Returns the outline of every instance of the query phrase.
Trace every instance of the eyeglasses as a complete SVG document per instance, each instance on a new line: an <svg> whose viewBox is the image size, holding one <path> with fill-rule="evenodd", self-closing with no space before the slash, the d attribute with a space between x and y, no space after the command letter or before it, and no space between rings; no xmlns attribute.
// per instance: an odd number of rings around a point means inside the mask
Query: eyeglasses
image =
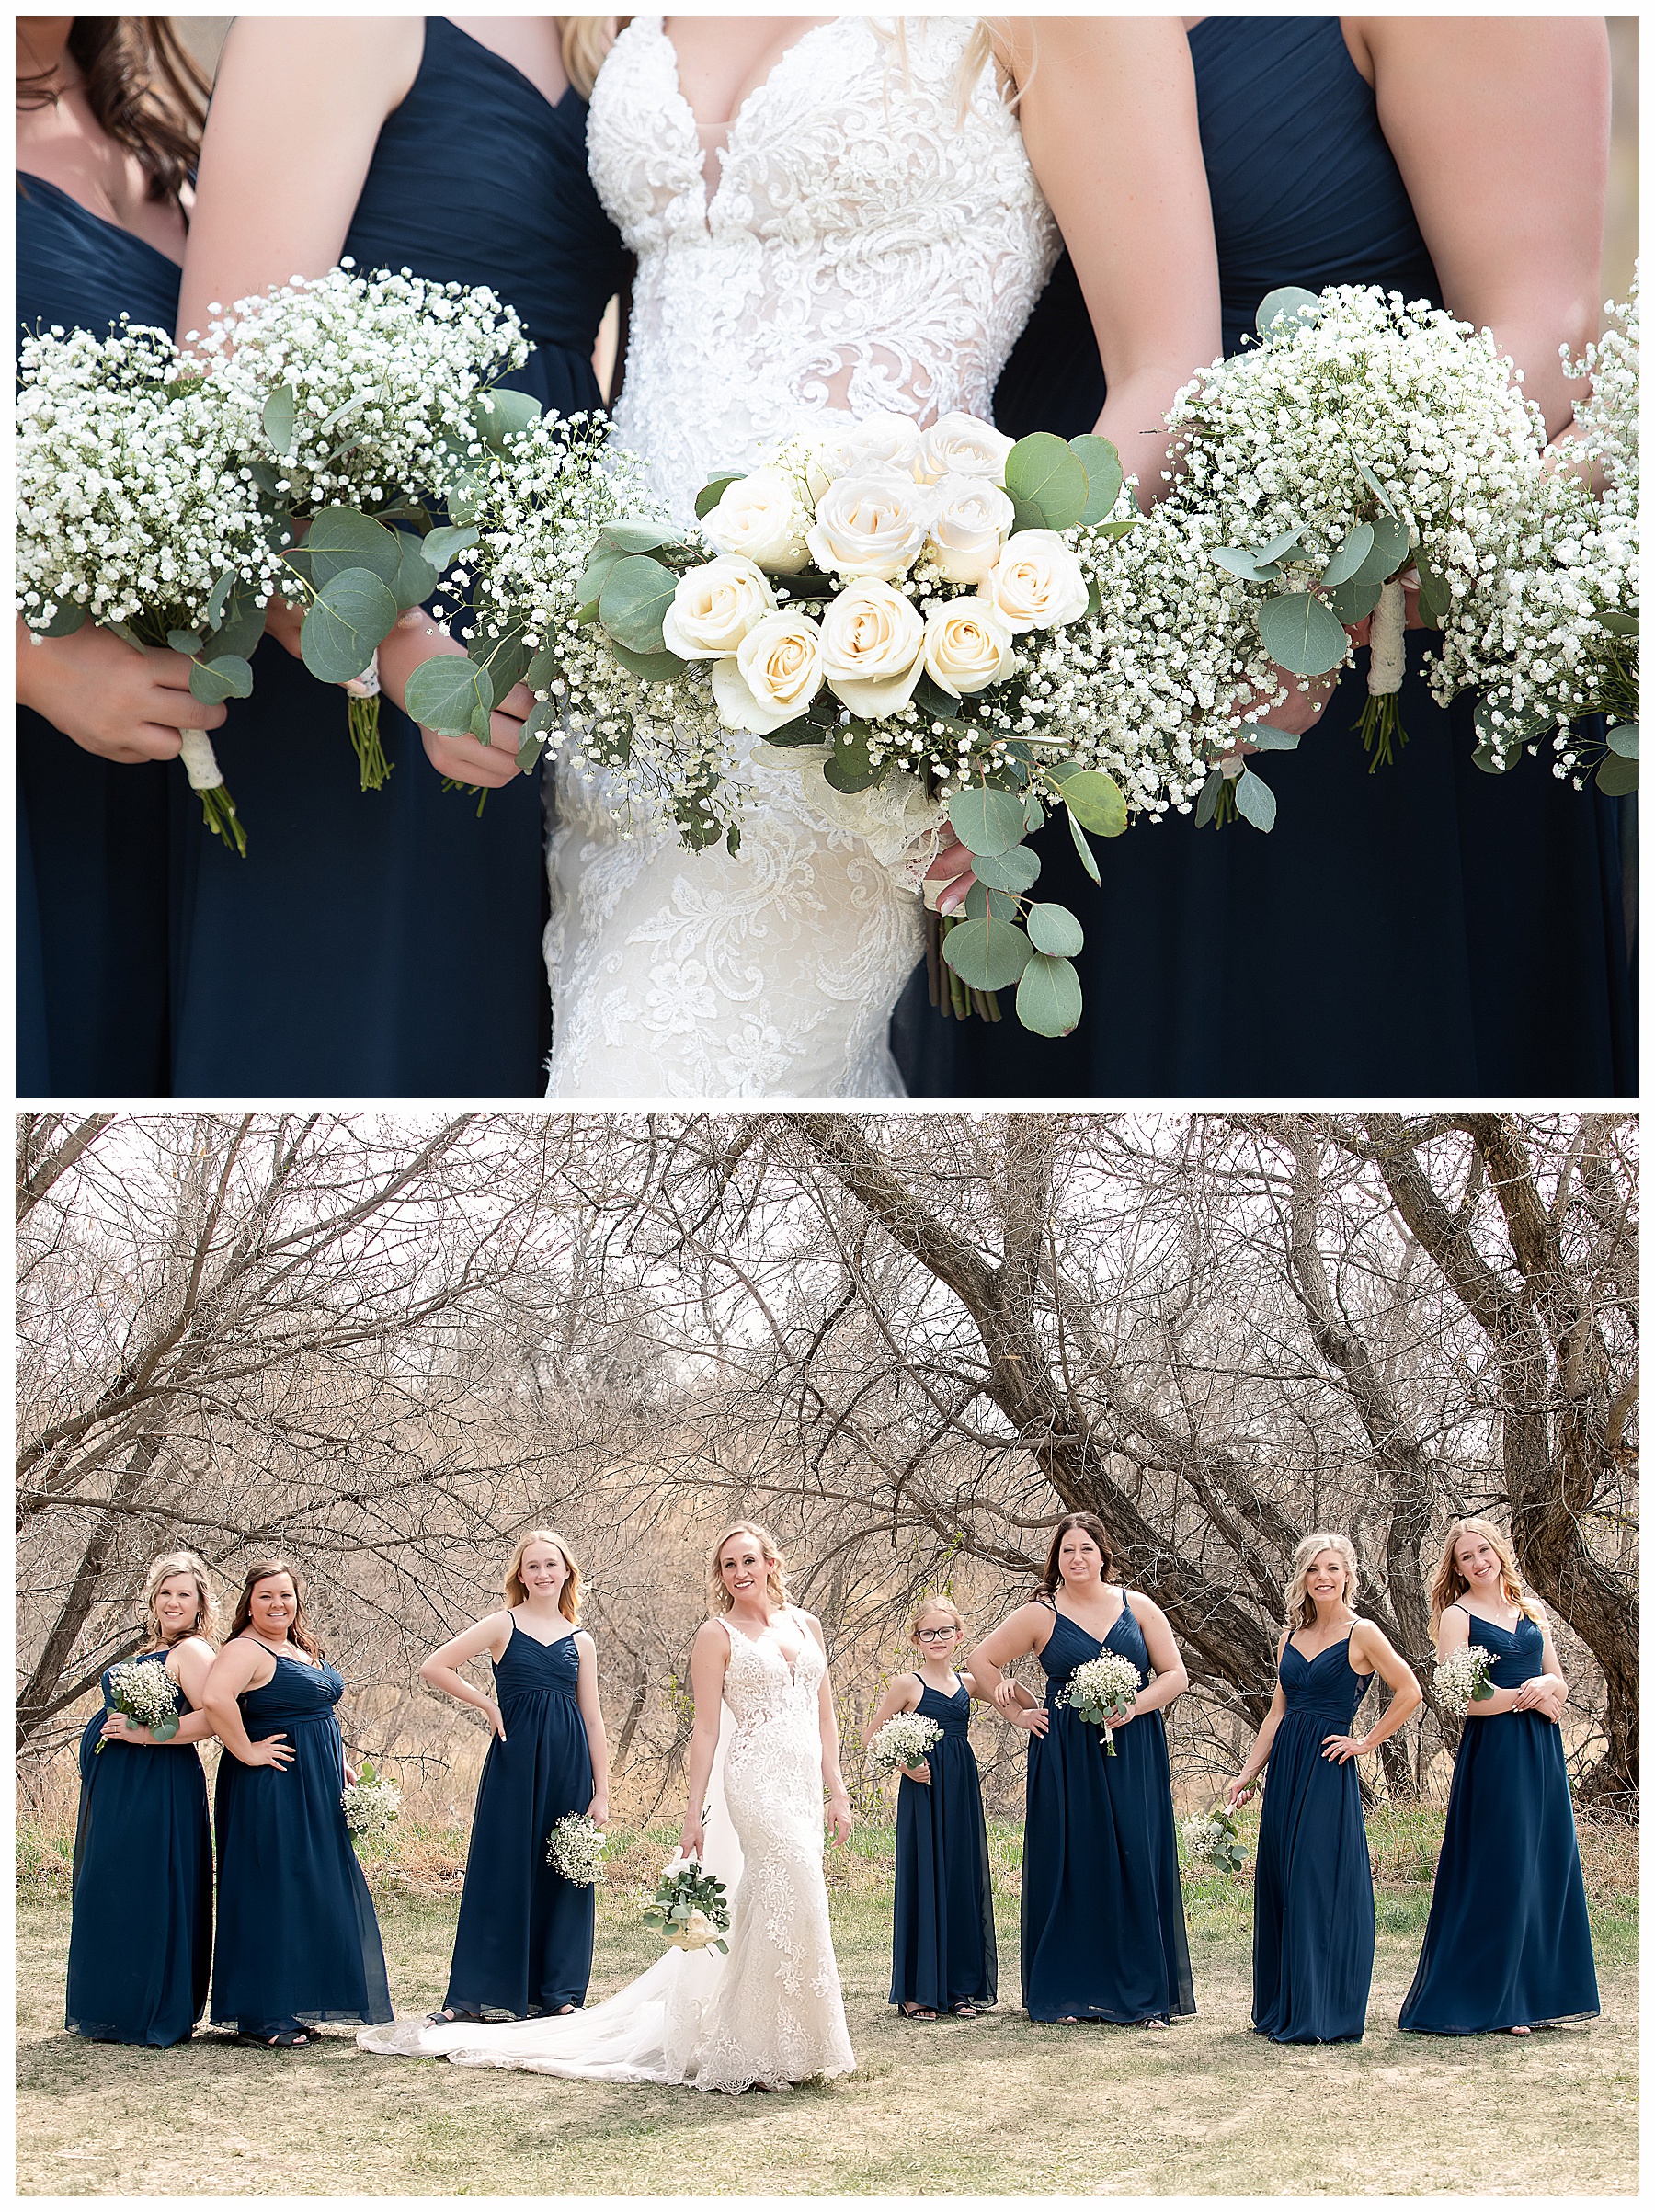
<svg viewBox="0 0 1655 2212"><path fill-rule="evenodd" d="M957 1627L952 1625L932 1628L920 1628L916 1632L918 1640L927 1641L952 1638L960 1633Z"/></svg>

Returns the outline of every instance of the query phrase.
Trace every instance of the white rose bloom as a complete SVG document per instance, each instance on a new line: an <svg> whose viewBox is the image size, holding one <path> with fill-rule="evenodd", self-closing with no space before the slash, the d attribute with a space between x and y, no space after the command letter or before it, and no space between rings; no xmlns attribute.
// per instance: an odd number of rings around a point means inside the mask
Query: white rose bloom
<svg viewBox="0 0 1655 2212"><path fill-rule="evenodd" d="M921 673L925 627L911 602L885 581L862 577L849 585L828 607L821 624L825 675L831 690L852 713L868 718L890 714L908 702Z"/></svg>
<svg viewBox="0 0 1655 2212"><path fill-rule="evenodd" d="M918 470L922 480L935 484L951 474L985 478L997 486L1003 485L1005 462L1015 441L975 416L955 413L942 417L922 435Z"/></svg>
<svg viewBox="0 0 1655 2212"><path fill-rule="evenodd" d="M983 477L950 474L935 486L938 504L931 523L926 550L945 580L958 584L980 584L995 564L1014 524L1014 507L1005 492Z"/></svg>
<svg viewBox="0 0 1655 2212"><path fill-rule="evenodd" d="M765 575L751 558L726 553L679 578L672 604L663 620L663 640L667 649L685 658L718 658L734 654L747 634L764 616L774 611L777 603Z"/></svg>
<svg viewBox="0 0 1655 2212"><path fill-rule="evenodd" d="M1075 554L1056 531L1035 528L1013 534L977 594L996 607L1014 633L1061 627L1077 620L1087 611L1089 591Z"/></svg>
<svg viewBox="0 0 1655 2212"><path fill-rule="evenodd" d="M720 500L701 523L703 536L723 553L745 555L771 574L793 574L805 568L806 558L804 533L807 519L789 477L780 470L762 468L725 486Z"/></svg>
<svg viewBox="0 0 1655 2212"><path fill-rule="evenodd" d="M987 601L980 598L962 598L932 610L925 624L922 663L925 671L942 689L957 698L976 692L1010 675L1015 659L1010 626Z"/></svg>
<svg viewBox="0 0 1655 2212"><path fill-rule="evenodd" d="M920 450L920 432L909 416L881 411L860 420L831 424L816 439L816 450L806 466L806 479L812 498L818 501L829 485L842 477L889 467L909 477L914 474Z"/></svg>
<svg viewBox="0 0 1655 2212"><path fill-rule="evenodd" d="M849 577L890 579L907 573L925 543L935 503L935 493L893 469L882 469L836 480L818 499L816 519L805 539L811 554L821 568Z"/></svg>
<svg viewBox="0 0 1655 2212"><path fill-rule="evenodd" d="M727 728L765 735L803 715L823 683L823 641L819 627L803 613L778 611L764 617L745 637L734 656L715 661L711 674L721 721Z"/></svg>

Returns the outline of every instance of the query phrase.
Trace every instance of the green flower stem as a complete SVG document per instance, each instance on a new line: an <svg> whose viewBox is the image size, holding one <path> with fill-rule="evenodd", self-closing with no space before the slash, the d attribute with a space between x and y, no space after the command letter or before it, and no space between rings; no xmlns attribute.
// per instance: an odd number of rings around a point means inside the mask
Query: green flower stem
<svg viewBox="0 0 1655 2212"><path fill-rule="evenodd" d="M241 857L245 858L247 849L245 834L239 820L234 804L226 786L222 783L198 792L202 805L205 827Z"/></svg>
<svg viewBox="0 0 1655 2212"><path fill-rule="evenodd" d="M382 789L393 770L383 749L381 733L380 701L377 693L365 698L349 695L348 709L348 732L359 761L361 792Z"/></svg>
<svg viewBox="0 0 1655 2212"><path fill-rule="evenodd" d="M1388 693L1368 695L1358 726L1364 750L1371 755L1368 772L1375 773L1380 766L1394 766L1395 753L1407 744L1408 736L1400 719L1398 693Z"/></svg>

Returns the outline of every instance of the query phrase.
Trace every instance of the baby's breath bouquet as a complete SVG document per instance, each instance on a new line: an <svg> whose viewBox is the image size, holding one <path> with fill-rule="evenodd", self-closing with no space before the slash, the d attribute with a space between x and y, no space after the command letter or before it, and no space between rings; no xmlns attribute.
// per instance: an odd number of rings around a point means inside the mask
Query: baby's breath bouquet
<svg viewBox="0 0 1655 2212"><path fill-rule="evenodd" d="M126 1661L109 1669L110 1709L150 1729L156 1741L167 1741L178 1732L179 1721L177 1689L165 1666ZM100 1737L93 1755L100 1756L110 1739Z"/></svg>
<svg viewBox="0 0 1655 2212"><path fill-rule="evenodd" d="M867 1760L876 1773L885 1775L919 1766L942 1739L942 1730L936 1722L911 1712L896 1715L882 1726L867 1745Z"/></svg>
<svg viewBox="0 0 1655 2212"><path fill-rule="evenodd" d="M1207 1862L1228 1874L1240 1874L1245 1864L1245 1853L1240 1844L1238 1824L1233 1813L1221 1800L1204 1815L1186 1819L1181 1825L1181 1834L1190 1857Z"/></svg>
<svg viewBox="0 0 1655 2212"><path fill-rule="evenodd" d="M1369 696L1361 734L1376 767L1405 739L1396 703L1403 675L1404 572L1418 570L1423 616L1441 624L1476 587L1507 513L1539 481L1545 424L1490 338L1439 310L1372 287L1335 286L1316 294L1291 286L1269 294L1257 313L1260 344L1206 369L1178 396L1169 419L1183 471L1167 503L1210 528L1209 557L1250 587L1257 633L1273 659L1303 682L1340 669L1352 652L1345 628L1371 617ZM1210 783L1197 818L1210 818L1223 794Z"/></svg>
<svg viewBox="0 0 1655 2212"><path fill-rule="evenodd" d="M1432 682L1443 703L1465 688L1477 688L1479 764L1497 772L1514 763L1527 741L1553 730L1554 773L1581 784L1593 765L1574 724L1599 712L1608 717L1607 745L1595 764L1597 786L1613 797L1637 791L1638 780L1639 536L1638 390L1640 321L1639 280L1636 273L1629 301L1605 310L1620 321L1577 361L1564 360L1569 375L1590 378L1591 393L1574 410L1585 435L1579 449L1599 464L1605 483L1601 500L1576 469L1558 465L1513 505L1476 586L1451 611Z"/></svg>
<svg viewBox="0 0 1655 2212"><path fill-rule="evenodd" d="M698 1855L692 1853L686 1857L676 1854L664 1870L642 1916L645 1924L659 1930L669 1945L687 1951L708 1949L727 1954L724 1934L730 1925L730 1912L723 1882L703 1873Z"/></svg>
<svg viewBox="0 0 1655 2212"><path fill-rule="evenodd" d="M1455 1651L1434 1669L1433 1688L1445 1711L1455 1717L1463 1717L1472 1703L1485 1700L1493 1693L1490 1677L1491 1655L1486 1648L1469 1643Z"/></svg>
<svg viewBox="0 0 1655 2212"><path fill-rule="evenodd" d="M1119 1654L1108 1653L1077 1666L1056 1701L1072 1707L1082 1720L1103 1730L1107 1755L1116 1756L1111 1723L1126 1716L1143 1685L1135 1664Z"/></svg>
<svg viewBox="0 0 1655 2212"><path fill-rule="evenodd" d="M556 1820L547 1837L546 1863L565 1880L577 1887L594 1886L604 1857L607 1840L605 1833L588 1815L570 1812Z"/></svg>
<svg viewBox="0 0 1655 2212"><path fill-rule="evenodd" d="M371 1761L364 1761L356 1782L343 1786L340 1802L352 1837L375 1837L384 1834L398 1817L402 1791L394 1784L378 1773Z"/></svg>

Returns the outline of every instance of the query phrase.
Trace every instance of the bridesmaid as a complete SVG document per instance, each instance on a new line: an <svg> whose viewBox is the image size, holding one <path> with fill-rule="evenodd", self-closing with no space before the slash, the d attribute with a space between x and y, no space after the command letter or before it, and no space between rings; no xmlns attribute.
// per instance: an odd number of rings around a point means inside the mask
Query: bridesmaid
<svg viewBox="0 0 1655 2212"><path fill-rule="evenodd" d="M1355 2041L1363 2036L1374 1959L1375 1915L1372 1878L1355 1760L1395 1733L1421 1702L1417 1680L1380 1631L1353 1611L1360 1579L1353 1547L1344 1535L1320 1531L1298 1544L1284 1596L1288 1628L1280 1641L1276 1693L1242 1769L1225 1794L1231 1809L1250 1797L1267 1762L1271 1774L1261 1822L1255 1874L1252 2018L1255 2030L1279 2043ZM1361 1739L1348 1733L1375 1671L1394 1693L1377 1724Z"/></svg>
<svg viewBox="0 0 1655 2212"><path fill-rule="evenodd" d="M145 1641L134 1662L159 1664L177 1687L178 1731L164 1742L112 1707L109 1672L102 1678L106 1705L88 1719L80 1746L82 1788L75 1839L72 1927L68 1959L66 2027L90 2040L166 2047L189 2037L206 2005L211 1950L211 1842L199 1744L214 1732L203 1707L204 1686L214 1658L215 1603L206 1566L192 1551L175 1551L155 1558L145 1576L143 1595Z"/></svg>
<svg viewBox="0 0 1655 2212"><path fill-rule="evenodd" d="M167 650L133 651L110 632L87 625L68 638L38 642L17 621L17 1085L26 1095L154 1096L167 1089L168 761L180 751L179 725L217 728L225 714L189 697L187 661ZM164 17L17 17L17 289L19 326L26 335L55 325L106 336L121 316L170 333L176 319L190 184L207 87Z"/></svg>
<svg viewBox="0 0 1655 2212"><path fill-rule="evenodd" d="M953 1670L953 1659L964 1638L964 1622L952 1600L942 1595L921 1599L909 1620L909 1638L921 1657L918 1669L893 1678L864 1732L864 1744L896 1715L912 1713L937 1724L944 1733L926 1760L904 1772L898 1786L892 2001L906 2017L932 2021L943 2011L969 2018L998 2001L997 1954L987 1834L976 1761L968 1740L971 1687Z"/></svg>
<svg viewBox="0 0 1655 2212"><path fill-rule="evenodd" d="M392 704L417 662L450 645L418 615L382 649L383 743L394 771L382 791L361 792L342 690L318 685L296 659L296 625L278 618L257 656L254 695L234 705L216 748L250 836L245 861L198 832L183 841L173 1078L175 1091L541 1095L551 1026L540 944L547 904L540 785L514 767L526 691L493 717L493 745L424 735ZM518 311L538 348L511 382L564 414L601 404L590 358L607 302L624 283L622 250L586 174L584 96L597 56L591 20L539 17L242 17L228 33L207 129L180 309L181 333L205 328L210 307L354 257L359 267L490 286ZM441 777L491 789L480 817L475 795L442 790Z"/></svg>
<svg viewBox="0 0 1655 2212"><path fill-rule="evenodd" d="M1485 1517L1451 1522L1430 1591L1432 1629L1441 1660L1470 1642L1490 1652L1493 1694L1468 1706L1455 1762L1444 1837L1421 1959L1398 2021L1405 2031L1447 2035L1506 2032L1522 2036L1536 2023L1598 2014L1600 2009L1588 1916L1559 1721L1568 1693L1543 1607L1524 1587L1509 1540Z"/></svg>
<svg viewBox="0 0 1655 2212"><path fill-rule="evenodd" d="M1044 1042L1005 1024L944 1022L925 1008L923 979L904 998L897 1054L911 1092L935 1094L1623 1093L1637 1089L1635 1004L1629 977L1617 803L1555 781L1544 755L1492 778L1473 766L1472 700L1437 709L1421 670L1432 633L1412 633L1401 705L1412 743L1373 777L1354 728L1367 695L1365 650L1298 751L1266 769L1281 804L1273 832L1195 827L1193 814L1137 826L1101 852L1101 890L1089 884L1062 829L1041 833L1041 896L1067 902L1084 921L1086 1017L1067 1040ZM1602 17L1229 16L1186 18L1218 248L1225 353L1237 353L1262 297L1276 285L1375 284L1447 305L1512 354L1554 436L1568 428L1577 390L1560 377L1558 344L1577 356L1596 327L1607 144L1608 52ZM1062 260L1000 378L995 417L1007 433L1089 430L1103 397L1102 371L1078 283Z"/></svg>
<svg viewBox="0 0 1655 2212"><path fill-rule="evenodd" d="M976 1693L991 1697L1010 1722L1030 1732L1022 1915L1022 1991L1031 2021L1071 2023L1085 2018L1162 2028L1194 2011L1162 1710L1189 1685L1166 1615L1147 1595L1114 1585L1114 1553L1101 1520L1080 1511L1056 1524L1036 1600L1015 1610L971 1654L966 1666ZM1078 1666L1107 1650L1131 1659L1144 1686L1127 1718L1114 1724L1115 1757L1107 1756L1102 1732L1056 1699ZM1043 1708L999 1670L1033 1652L1048 1678Z"/></svg>
<svg viewBox="0 0 1655 2212"><path fill-rule="evenodd" d="M585 2001L593 1953L595 1890L565 1881L546 1864L547 1837L555 1822L569 1812L588 1814L600 1827L608 1820L608 1750L599 1698L594 1639L577 1626L581 1574L565 1541L553 1531L535 1528L519 1540L504 1572L505 1606L454 1637L423 1662L419 1675L428 1685L486 1713L493 1732L480 1780L447 1996L429 2023L483 2018L487 2009L519 2017L567 2013ZM494 1665L496 1697L486 1697L457 1670L486 1651Z"/></svg>
<svg viewBox="0 0 1655 2212"><path fill-rule="evenodd" d="M227 1753L220 1761L214 1801L219 1874L219 1921L212 1978L212 2022L236 2026L240 2042L286 2049L306 2045L305 2026L326 2021L380 2023L393 2018L377 1921L341 1807L341 1787L357 1777L346 1761L335 1707L343 1692L343 1679L326 1661L307 1619L298 1580L285 1561L267 1558L249 1567L225 1643L206 1682L205 1707Z"/></svg>

